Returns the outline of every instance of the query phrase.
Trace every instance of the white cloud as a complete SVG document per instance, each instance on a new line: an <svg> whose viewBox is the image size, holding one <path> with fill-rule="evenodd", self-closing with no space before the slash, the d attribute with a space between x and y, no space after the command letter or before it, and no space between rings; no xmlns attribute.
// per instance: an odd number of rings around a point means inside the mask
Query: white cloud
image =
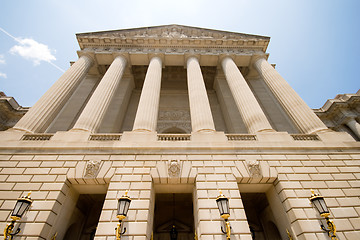
<svg viewBox="0 0 360 240"><path fill-rule="evenodd" d="M3 78L7 78L7 75L4 73L0 72L0 79L2 77Z"/></svg>
<svg viewBox="0 0 360 240"><path fill-rule="evenodd" d="M13 54L17 54L28 60L29 60L33 61L34 65L39 65L41 61L49 62L56 60L55 56L53 55L52 55L51 51L47 45L38 42L32 39L28 38L20 39L22 38L16 38L16 41L20 44L13 46L9 51Z"/></svg>
<svg viewBox="0 0 360 240"><path fill-rule="evenodd" d="M0 55L0 64L5 64L6 62L4 56L5 55Z"/></svg>

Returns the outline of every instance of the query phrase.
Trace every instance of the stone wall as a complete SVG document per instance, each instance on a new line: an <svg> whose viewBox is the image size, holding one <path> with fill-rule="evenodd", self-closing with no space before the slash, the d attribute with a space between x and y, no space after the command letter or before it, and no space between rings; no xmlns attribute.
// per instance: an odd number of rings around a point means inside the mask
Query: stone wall
<svg viewBox="0 0 360 240"><path fill-rule="evenodd" d="M358 239L360 235L359 221L360 211L359 186L360 170L360 154L338 153L332 151L292 153L294 152L252 154L178 154L174 155L162 154L136 154L122 155L112 151L105 154L86 154L82 153L64 154L34 154L28 151L22 154L0 154L0 187L1 191L0 210L0 227L4 228L17 198L31 191L34 203L21 224L23 239L50 239L57 231L58 239L62 239L68 227L66 222L74 205L74 195L84 193L107 193L96 234L96 239L114 239L114 229L117 223L116 214L117 199L129 189L129 195L133 199L126 222L127 231L125 235L127 239L149 239L152 229L154 198L155 192L193 192L195 223L197 235L201 239L222 239L223 235L220 230L221 222L215 201L220 189L230 198L231 215L230 220L234 239L251 239L250 233L239 192L267 192L269 202L275 216L286 216L276 222L283 239L286 239L286 228L292 233L295 239L326 239L326 234L320 229L316 210L309 204L310 188L323 195L331 211L331 217L336 225L340 239ZM176 160L180 169L179 172L169 173L170 160Z"/></svg>

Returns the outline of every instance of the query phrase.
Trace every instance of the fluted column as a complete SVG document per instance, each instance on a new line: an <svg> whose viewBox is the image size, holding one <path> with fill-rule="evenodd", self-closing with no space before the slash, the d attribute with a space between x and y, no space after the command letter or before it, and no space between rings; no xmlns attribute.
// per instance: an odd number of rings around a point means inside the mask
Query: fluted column
<svg viewBox="0 0 360 240"><path fill-rule="evenodd" d="M113 97L119 83L123 75L126 65L127 61L125 57L121 56L117 56L112 63L101 80L85 107L74 126L72 130L82 130L92 132L96 132L99 127L109 105Z"/></svg>
<svg viewBox="0 0 360 240"><path fill-rule="evenodd" d="M12 129L20 130L28 132L40 132L45 131L51 122L56 116L66 102L84 77L87 73L93 63L92 58L86 55L83 55L55 82L52 86L30 109L20 120Z"/></svg>
<svg viewBox="0 0 360 240"><path fill-rule="evenodd" d="M268 62L264 58L260 58L255 61L254 65L259 74L261 75L265 82L279 101L284 107L301 131L307 134L318 132L323 130L327 130L327 128L324 124L294 90Z"/></svg>
<svg viewBox="0 0 360 240"><path fill-rule="evenodd" d="M234 61L229 57L225 57L222 61L222 66L225 76L231 91L236 104L249 133L253 133L267 131L274 131L271 126L264 113L252 92Z"/></svg>
<svg viewBox="0 0 360 240"><path fill-rule="evenodd" d="M133 127L133 131L139 131L154 132L156 131L158 114L160 95L161 82L162 70L162 61L160 57L156 56L151 59L147 71L142 90Z"/></svg>
<svg viewBox="0 0 360 240"><path fill-rule="evenodd" d="M354 118L350 118L345 124L347 125L358 138L360 138L360 125Z"/></svg>
<svg viewBox="0 0 360 240"><path fill-rule="evenodd" d="M215 131L215 128L208 98L199 62L196 57L191 56L187 60L187 78L188 90L190 109L192 129L193 132Z"/></svg>

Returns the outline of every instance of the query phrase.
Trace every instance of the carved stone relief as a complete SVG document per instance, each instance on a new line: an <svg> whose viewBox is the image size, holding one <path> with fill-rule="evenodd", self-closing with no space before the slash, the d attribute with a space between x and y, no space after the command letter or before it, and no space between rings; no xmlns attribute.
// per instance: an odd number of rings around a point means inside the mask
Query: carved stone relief
<svg viewBox="0 0 360 240"><path fill-rule="evenodd" d="M162 133L168 129L179 129L185 132L186 133L190 133L192 128L191 129L191 125L190 114L188 110L160 110L159 115L157 127L157 132Z"/></svg>
<svg viewBox="0 0 360 240"><path fill-rule="evenodd" d="M255 178L262 177L261 171L260 168L260 162L257 160L253 160L255 161L249 161L247 164L249 172L251 177Z"/></svg>
<svg viewBox="0 0 360 240"><path fill-rule="evenodd" d="M247 49L238 49L240 48L232 49L223 48L221 49L213 48L209 48L203 47L205 48L192 48L192 51L198 54L211 54L215 55L222 54L238 54L245 55L260 54L264 53L260 50L252 49L245 48ZM148 47L144 48L138 48L121 47L114 49L117 50L112 52L124 53L131 53L129 54L138 53L173 53L175 52L179 54L184 54L189 52L189 50L188 49L178 48L152 48ZM105 51L106 47L97 46L96 48L96 52L110 52L112 51L107 50L106 49ZM85 49L86 50L94 51L94 47L90 47Z"/></svg>
<svg viewBox="0 0 360 240"><path fill-rule="evenodd" d="M101 161L91 160L87 162L85 171L84 176L84 178L95 178L100 168Z"/></svg>
<svg viewBox="0 0 360 240"><path fill-rule="evenodd" d="M179 177L180 173L180 165L179 160L173 159L169 161L168 168L168 173L170 177Z"/></svg>

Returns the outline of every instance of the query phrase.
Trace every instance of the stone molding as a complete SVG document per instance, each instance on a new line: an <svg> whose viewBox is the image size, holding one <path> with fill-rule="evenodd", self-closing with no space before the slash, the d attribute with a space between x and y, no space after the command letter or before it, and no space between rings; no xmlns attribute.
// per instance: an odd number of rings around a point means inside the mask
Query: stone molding
<svg viewBox="0 0 360 240"><path fill-rule="evenodd" d="M166 26L160 26L154 27L133 29L88 33L77 34L77 39L81 49L88 47L103 45L104 46L114 46L135 45L144 47L157 46L197 46L202 45L214 47L219 46L223 48L234 47L244 47L248 48L256 47L265 52L271 38L268 37L222 31L207 29L175 25L170 25Z"/></svg>
<svg viewBox="0 0 360 240"><path fill-rule="evenodd" d="M258 159L248 159L244 160L236 161L235 165L236 167L232 169L233 173L236 178L238 183L272 183L277 179L278 175L278 174L275 167L270 167L270 165L265 161Z"/></svg>
<svg viewBox="0 0 360 240"><path fill-rule="evenodd" d="M166 184L177 184L181 183L183 184L190 183L194 183L197 175L197 171L196 168L192 168L192 165L190 161L184 161L179 159L171 158L164 161L159 161L156 163L156 167L151 169L150 174L155 184L157 183Z"/></svg>
<svg viewBox="0 0 360 240"><path fill-rule="evenodd" d="M116 170L111 167L112 163L110 162L97 159L86 161L79 161L75 168L71 168L67 174L67 179L73 184L104 184L109 183Z"/></svg>
<svg viewBox="0 0 360 240"><path fill-rule="evenodd" d="M101 46L90 46L82 51L89 52L95 54L115 53L122 54L120 53L139 54L176 54L183 55L181 54L198 55L218 55L222 54L229 55L250 55L262 53L258 48L253 48L249 49L249 48L244 49L234 48L228 48L230 49L225 48L199 47L191 47L191 50L184 47L175 46L171 47L165 47L157 46L153 47L147 46L142 47L120 46L122 47L117 46L113 46L109 48L99 45ZM82 52L81 50L78 54Z"/></svg>

